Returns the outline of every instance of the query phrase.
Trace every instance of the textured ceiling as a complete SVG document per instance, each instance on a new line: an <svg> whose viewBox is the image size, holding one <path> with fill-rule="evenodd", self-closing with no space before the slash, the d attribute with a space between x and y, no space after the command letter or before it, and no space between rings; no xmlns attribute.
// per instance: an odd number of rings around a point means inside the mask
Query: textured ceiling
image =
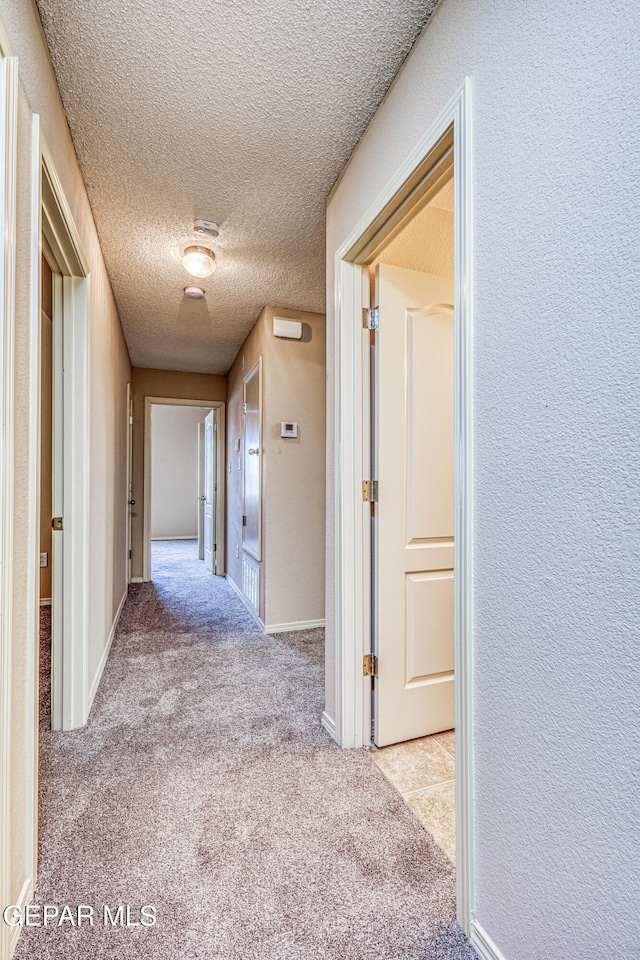
<svg viewBox="0 0 640 960"><path fill-rule="evenodd" d="M140 366L225 374L265 303L323 313L325 292L324 221L325 199L435 5L434 0L205 0L38 0L39 9L133 363ZM196 216L220 222L220 237L212 243L219 269L201 284L207 293L204 301L185 301L181 290L192 280L179 263L182 247L199 239L192 226Z"/></svg>

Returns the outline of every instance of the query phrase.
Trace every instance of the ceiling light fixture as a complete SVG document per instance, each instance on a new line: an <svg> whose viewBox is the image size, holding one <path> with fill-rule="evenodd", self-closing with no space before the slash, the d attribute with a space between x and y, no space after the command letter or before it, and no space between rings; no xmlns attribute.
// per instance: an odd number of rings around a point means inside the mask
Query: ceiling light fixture
<svg viewBox="0 0 640 960"><path fill-rule="evenodd" d="M216 268L215 255L210 249L201 246L193 245L186 248L182 257L182 263L187 272L196 277L201 278L210 276Z"/></svg>
<svg viewBox="0 0 640 960"><path fill-rule="evenodd" d="M188 286L184 288L184 297L191 299L202 299L205 295L205 291L201 288L194 286Z"/></svg>

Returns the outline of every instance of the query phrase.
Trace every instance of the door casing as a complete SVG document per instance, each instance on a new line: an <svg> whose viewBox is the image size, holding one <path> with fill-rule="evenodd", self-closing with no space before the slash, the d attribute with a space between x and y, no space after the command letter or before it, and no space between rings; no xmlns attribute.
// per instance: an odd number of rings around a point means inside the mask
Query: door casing
<svg viewBox="0 0 640 960"><path fill-rule="evenodd" d="M151 407L155 404L177 406L193 406L213 409L218 427L216 434L217 453L215 460L217 467L217 475L215 479L217 486L216 519L216 533L218 546L216 575L225 576L225 473L221 466L224 462L225 442L225 403L221 401L156 397L145 397L144 430L144 483L143 536L143 582L151 581Z"/></svg>
<svg viewBox="0 0 640 960"><path fill-rule="evenodd" d="M335 255L335 536L335 665L336 717L323 716L324 725L344 748L367 746L371 740L370 680L363 677L363 656L369 652L371 616L369 505L362 501L361 482L369 478L369 338L363 330L363 310L369 307L370 288L367 264L429 198L453 167L454 187L455 437L455 577L454 592L456 760L457 917L466 934L470 934L474 908L473 816L472 585L472 318L471 141L470 82L466 79Z"/></svg>

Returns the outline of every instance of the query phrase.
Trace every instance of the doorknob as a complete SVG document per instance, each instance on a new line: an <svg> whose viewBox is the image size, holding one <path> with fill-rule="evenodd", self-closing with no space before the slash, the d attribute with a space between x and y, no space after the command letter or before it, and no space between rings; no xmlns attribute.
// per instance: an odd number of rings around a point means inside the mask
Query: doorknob
<svg viewBox="0 0 640 960"><path fill-rule="evenodd" d="M135 499L131 499L133 500L129 500L128 503L130 505L135 505L136 502Z"/></svg>
<svg viewBox="0 0 640 960"><path fill-rule="evenodd" d="M204 496L200 496L196 499L198 499L198 501L205 501L206 499L206 497Z"/></svg>
<svg viewBox="0 0 640 960"><path fill-rule="evenodd" d="M257 448L249 448L247 452L251 455L258 455L259 452Z"/></svg>

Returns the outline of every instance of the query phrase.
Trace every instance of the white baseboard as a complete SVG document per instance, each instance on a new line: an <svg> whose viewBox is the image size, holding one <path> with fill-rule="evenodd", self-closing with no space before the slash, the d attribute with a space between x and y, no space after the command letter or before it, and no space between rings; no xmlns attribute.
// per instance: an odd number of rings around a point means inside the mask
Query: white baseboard
<svg viewBox="0 0 640 960"><path fill-rule="evenodd" d="M107 641L105 648L102 655L91 687L89 693L85 719L85 724L88 720L93 703L111 648L121 613L128 595L128 589L125 589L124 593L117 609Z"/></svg>
<svg viewBox="0 0 640 960"><path fill-rule="evenodd" d="M31 879L26 879L15 905L20 911L21 915L24 916L24 909L32 900L34 891L33 884ZM17 945L18 939L22 930L22 924L11 928L9 935L9 958L12 957Z"/></svg>
<svg viewBox="0 0 640 960"><path fill-rule="evenodd" d="M295 622L265 625L264 629L267 634L272 634L284 632L288 632L318 628L325 628L325 619L317 619L319 620L299 621Z"/></svg>
<svg viewBox="0 0 640 960"><path fill-rule="evenodd" d="M130 582L133 583L141 583L145 582L143 577L132 577Z"/></svg>
<svg viewBox="0 0 640 960"><path fill-rule="evenodd" d="M326 710L322 715L321 721L321 725L329 734L333 740L337 742L335 721L327 715Z"/></svg>
<svg viewBox="0 0 640 960"><path fill-rule="evenodd" d="M40 606L51 606L52 601L51 598L43 598L45 599L40 599Z"/></svg>
<svg viewBox="0 0 640 960"><path fill-rule="evenodd" d="M476 951L483 960L506 960L505 956L499 949L481 925L476 921L472 921L470 941Z"/></svg>
<svg viewBox="0 0 640 960"><path fill-rule="evenodd" d="M151 537L151 541L163 541L186 540L196 540L198 539L197 535L179 535L177 536L171 536Z"/></svg>
<svg viewBox="0 0 640 960"><path fill-rule="evenodd" d="M225 578L232 587L243 604L249 613L263 632L266 632L264 624L252 605L251 604L238 586L228 574L225 574Z"/></svg>

